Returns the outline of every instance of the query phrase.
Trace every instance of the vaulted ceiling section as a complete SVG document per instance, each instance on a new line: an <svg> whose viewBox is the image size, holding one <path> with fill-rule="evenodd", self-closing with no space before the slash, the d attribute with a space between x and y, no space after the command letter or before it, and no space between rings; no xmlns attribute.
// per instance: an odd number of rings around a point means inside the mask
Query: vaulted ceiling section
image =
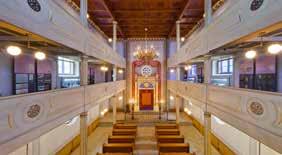
<svg viewBox="0 0 282 155"><path fill-rule="evenodd" d="M204 11L204 0L88 0L88 11L89 17L108 37L112 37L113 28L112 24L114 20L118 22L118 38L142 38L146 35L144 29L148 27L148 32L147 36L153 38L166 38L175 37L175 33L176 29L175 22L180 19L181 23L181 36L187 35L203 17ZM72 0L79 7L79 0ZM220 0L213 0L213 5L217 4Z"/></svg>

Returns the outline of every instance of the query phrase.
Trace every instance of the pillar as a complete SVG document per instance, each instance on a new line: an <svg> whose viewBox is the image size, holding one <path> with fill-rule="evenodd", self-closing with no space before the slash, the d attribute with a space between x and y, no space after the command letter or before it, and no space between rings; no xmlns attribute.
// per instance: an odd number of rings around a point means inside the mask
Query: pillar
<svg viewBox="0 0 282 155"><path fill-rule="evenodd" d="M112 47L113 45L113 51L116 52L116 48L117 36L117 22L115 21L113 21L113 42Z"/></svg>
<svg viewBox="0 0 282 155"><path fill-rule="evenodd" d="M204 115L204 155L211 155L211 114L209 112L205 112Z"/></svg>
<svg viewBox="0 0 282 155"><path fill-rule="evenodd" d="M212 69L212 60L209 58L205 60L204 63L204 83L209 84L211 83Z"/></svg>
<svg viewBox="0 0 282 155"><path fill-rule="evenodd" d="M181 81L181 67L179 66L177 66L176 71L176 80Z"/></svg>
<svg viewBox="0 0 282 155"><path fill-rule="evenodd" d="M111 102L113 110L113 116L112 121L113 119L113 124L116 124L117 111L117 107L118 97L117 96L113 96L111 99Z"/></svg>
<svg viewBox="0 0 282 155"><path fill-rule="evenodd" d="M113 81L117 81L117 67L115 65L113 68L113 76L112 74L113 78Z"/></svg>
<svg viewBox="0 0 282 155"><path fill-rule="evenodd" d="M80 85L83 86L88 85L88 57L84 55L82 57L81 55L80 68Z"/></svg>
<svg viewBox="0 0 282 155"><path fill-rule="evenodd" d="M178 52L180 50L180 46L181 42L180 37L181 37L180 34L180 21L178 21L180 20L176 21L176 36L177 50Z"/></svg>
<svg viewBox="0 0 282 155"><path fill-rule="evenodd" d="M212 19L212 0L205 0L205 19L204 17L205 21L205 26L207 26L211 23Z"/></svg>
<svg viewBox="0 0 282 155"><path fill-rule="evenodd" d="M87 155L87 140L88 142L87 133L87 116L88 116L87 112L84 112L80 114L80 141L81 139L80 146L80 155Z"/></svg>
<svg viewBox="0 0 282 155"><path fill-rule="evenodd" d="M180 111L181 97L177 95L175 97L175 101L176 115L176 124L179 124L180 122Z"/></svg>
<svg viewBox="0 0 282 155"><path fill-rule="evenodd" d="M80 0L80 19L82 24L87 27L88 25L87 17L88 7L88 0Z"/></svg>

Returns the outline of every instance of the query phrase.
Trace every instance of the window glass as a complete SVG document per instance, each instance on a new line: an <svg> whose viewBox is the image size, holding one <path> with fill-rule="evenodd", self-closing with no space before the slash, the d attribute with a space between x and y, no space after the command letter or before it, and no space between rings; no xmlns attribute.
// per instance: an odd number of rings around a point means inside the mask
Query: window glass
<svg viewBox="0 0 282 155"><path fill-rule="evenodd" d="M231 58L227 59L225 59L219 60L217 62L217 74L232 74L233 70L233 59Z"/></svg>
<svg viewBox="0 0 282 155"><path fill-rule="evenodd" d="M67 58L59 57L58 60L59 58L58 63L58 69L59 75L75 75L75 61L68 59Z"/></svg>

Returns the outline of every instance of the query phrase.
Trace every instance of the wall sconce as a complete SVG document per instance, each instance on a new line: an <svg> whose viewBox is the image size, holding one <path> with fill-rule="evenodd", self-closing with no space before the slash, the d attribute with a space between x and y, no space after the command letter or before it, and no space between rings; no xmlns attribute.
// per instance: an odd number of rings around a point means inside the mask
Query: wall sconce
<svg viewBox="0 0 282 155"><path fill-rule="evenodd" d="M112 42L112 38L109 38L108 41L109 42L111 43Z"/></svg>
<svg viewBox="0 0 282 155"><path fill-rule="evenodd" d="M120 101L124 98L121 96L119 96L118 99Z"/></svg>
<svg viewBox="0 0 282 155"><path fill-rule="evenodd" d="M176 71L174 69L170 69L170 73L174 73Z"/></svg>
<svg viewBox="0 0 282 155"><path fill-rule="evenodd" d="M123 74L123 70L121 69L119 69L118 72L119 74Z"/></svg>
<svg viewBox="0 0 282 155"><path fill-rule="evenodd" d="M183 68L187 71L192 69L192 66L190 65L186 66Z"/></svg>
<svg viewBox="0 0 282 155"><path fill-rule="evenodd" d="M170 100L174 100L174 97L172 96L170 96Z"/></svg>
<svg viewBox="0 0 282 155"><path fill-rule="evenodd" d="M103 65L103 66L100 67L100 70L104 72L108 71L108 67L107 67Z"/></svg>

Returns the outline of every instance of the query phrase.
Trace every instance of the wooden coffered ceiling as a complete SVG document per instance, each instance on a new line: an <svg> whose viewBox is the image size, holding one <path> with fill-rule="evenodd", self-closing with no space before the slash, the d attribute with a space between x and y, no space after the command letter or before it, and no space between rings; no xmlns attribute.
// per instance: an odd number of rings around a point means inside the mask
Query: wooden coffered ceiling
<svg viewBox="0 0 282 155"><path fill-rule="evenodd" d="M114 20L118 22L118 38L142 38L146 35L144 29L148 27L148 32L147 36L153 38L166 38L175 37L175 22L180 19L181 23L181 36L184 36L202 19L204 11L204 0L88 0L88 11L89 17L108 37L112 37L112 23ZM79 0L73 0L79 7ZM213 0L213 4L217 3L217 2L221 0Z"/></svg>

